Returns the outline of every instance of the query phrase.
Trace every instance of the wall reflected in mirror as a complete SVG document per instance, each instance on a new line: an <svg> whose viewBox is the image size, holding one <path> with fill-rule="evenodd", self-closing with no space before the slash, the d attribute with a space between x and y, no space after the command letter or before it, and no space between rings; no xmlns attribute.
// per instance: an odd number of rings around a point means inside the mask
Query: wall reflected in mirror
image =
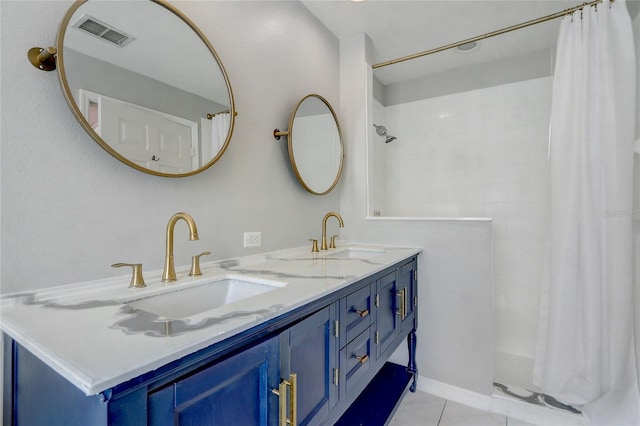
<svg viewBox="0 0 640 426"><path fill-rule="evenodd" d="M201 171L212 164L221 156L229 141L233 125L233 98L227 76L213 48L191 21L168 3L147 1L90 1L73 5L62 24L58 41L60 79L68 101L86 130L113 156L140 170L157 175L184 176Z"/></svg>

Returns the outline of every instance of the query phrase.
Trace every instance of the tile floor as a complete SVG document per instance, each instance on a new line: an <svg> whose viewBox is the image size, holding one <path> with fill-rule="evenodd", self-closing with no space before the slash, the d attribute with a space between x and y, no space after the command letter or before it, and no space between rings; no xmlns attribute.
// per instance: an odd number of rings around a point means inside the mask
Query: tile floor
<svg viewBox="0 0 640 426"><path fill-rule="evenodd" d="M483 411L450 401L418 391L414 393L408 392L390 423L390 426L533 426L532 424L500 415Z"/></svg>

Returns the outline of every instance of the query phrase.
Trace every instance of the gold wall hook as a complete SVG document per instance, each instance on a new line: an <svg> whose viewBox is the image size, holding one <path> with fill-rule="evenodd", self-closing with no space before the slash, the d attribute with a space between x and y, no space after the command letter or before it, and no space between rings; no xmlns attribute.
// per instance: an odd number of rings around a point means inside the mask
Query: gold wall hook
<svg viewBox="0 0 640 426"><path fill-rule="evenodd" d="M290 132L291 131L280 131L280 130L276 128L273 132L273 135L276 140L280 140L281 138L281 136L289 136Z"/></svg>
<svg viewBox="0 0 640 426"><path fill-rule="evenodd" d="M51 71L56 69L56 61L57 49L54 47L41 48L39 47L34 47L28 50L28 56L29 60L33 66L41 70L46 71Z"/></svg>

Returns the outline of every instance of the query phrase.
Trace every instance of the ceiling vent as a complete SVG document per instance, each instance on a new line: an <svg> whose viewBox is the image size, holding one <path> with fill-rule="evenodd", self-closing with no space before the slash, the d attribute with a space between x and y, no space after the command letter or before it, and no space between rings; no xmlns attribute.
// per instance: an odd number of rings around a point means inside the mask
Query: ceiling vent
<svg viewBox="0 0 640 426"><path fill-rule="evenodd" d="M134 38L119 30L111 26L88 15L83 15L72 27L77 28L98 38L115 45L122 47L134 40Z"/></svg>

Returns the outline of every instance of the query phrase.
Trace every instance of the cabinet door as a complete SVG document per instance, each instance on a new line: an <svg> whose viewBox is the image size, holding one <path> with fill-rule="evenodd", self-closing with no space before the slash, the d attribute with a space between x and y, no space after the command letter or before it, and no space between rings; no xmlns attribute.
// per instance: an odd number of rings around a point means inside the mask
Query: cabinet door
<svg viewBox="0 0 640 426"><path fill-rule="evenodd" d="M278 386L278 338L276 337L204 369L193 373L150 394L148 400L149 425L227 425L231 426L242 425L268 426L277 423L277 396L270 391Z"/></svg>
<svg viewBox="0 0 640 426"><path fill-rule="evenodd" d="M414 261L401 267L398 272L399 274L396 292L399 293L403 292L404 302L398 299L398 303L404 303L404 307L405 311L404 316L400 316L400 334L406 334L414 328L415 311L417 307L417 293L416 264Z"/></svg>
<svg viewBox="0 0 640 426"><path fill-rule="evenodd" d="M378 280L376 284L377 290L376 299L377 313L376 332L375 341L377 345L376 352L377 359L383 356L393 343L397 334L398 324L400 318L397 312L399 305L399 298L397 294L397 275L395 270Z"/></svg>
<svg viewBox="0 0 640 426"><path fill-rule="evenodd" d="M295 375L295 388L289 388L289 392L294 392L293 399L291 394L285 396L288 400L287 404L293 406L296 413L296 425L318 425L327 419L331 410L337 403L337 390L333 380L333 376L337 358L337 339L335 327L336 311L336 303L334 303L298 323L280 335L280 342L281 362L280 367L282 380L291 381L291 374Z"/></svg>

